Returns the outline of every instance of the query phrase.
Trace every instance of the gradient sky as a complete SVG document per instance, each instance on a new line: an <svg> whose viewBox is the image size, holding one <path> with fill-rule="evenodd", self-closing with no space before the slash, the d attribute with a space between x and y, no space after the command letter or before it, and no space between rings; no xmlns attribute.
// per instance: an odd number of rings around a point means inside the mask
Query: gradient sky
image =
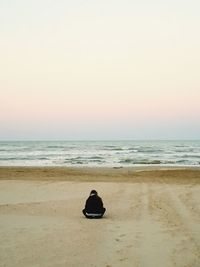
<svg viewBox="0 0 200 267"><path fill-rule="evenodd" d="M200 5L200 1L172 0L142 0L138 1L128 0L104 0L100 1L84 0L36 0L32 1L22 0L0 0L0 140L64 139L200 139L200 131Z"/></svg>

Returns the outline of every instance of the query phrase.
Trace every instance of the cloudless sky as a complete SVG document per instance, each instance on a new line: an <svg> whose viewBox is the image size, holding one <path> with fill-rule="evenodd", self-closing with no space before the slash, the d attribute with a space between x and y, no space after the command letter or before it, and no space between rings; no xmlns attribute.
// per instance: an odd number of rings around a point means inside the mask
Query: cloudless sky
<svg viewBox="0 0 200 267"><path fill-rule="evenodd" d="M0 140L67 139L200 139L200 133L200 17L200 2L196 0L186 1L182 0L143 0L139 1L129 0L104 0L100 1L84 0L36 0L32 1L22 0L0 0Z"/></svg>

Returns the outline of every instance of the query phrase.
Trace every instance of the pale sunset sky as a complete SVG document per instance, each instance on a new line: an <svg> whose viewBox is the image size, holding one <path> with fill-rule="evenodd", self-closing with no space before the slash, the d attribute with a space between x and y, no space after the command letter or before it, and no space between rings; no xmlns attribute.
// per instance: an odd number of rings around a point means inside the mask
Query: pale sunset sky
<svg viewBox="0 0 200 267"><path fill-rule="evenodd" d="M200 0L136 0L103 0L99 1L89 0L0 0L0 140L38 140L133 139L200 139Z"/></svg>

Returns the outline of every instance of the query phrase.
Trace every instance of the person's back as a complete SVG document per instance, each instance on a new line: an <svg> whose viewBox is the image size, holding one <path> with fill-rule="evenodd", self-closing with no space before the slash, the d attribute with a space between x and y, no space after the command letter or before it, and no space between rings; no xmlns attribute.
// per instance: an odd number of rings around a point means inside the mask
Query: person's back
<svg viewBox="0 0 200 267"><path fill-rule="evenodd" d="M103 203L101 198L99 197L97 192L95 191L97 190L92 190L90 194L90 195L86 201L85 205L85 209L83 210L83 214L88 218L100 218L104 215L105 211L105 208L103 207Z"/></svg>

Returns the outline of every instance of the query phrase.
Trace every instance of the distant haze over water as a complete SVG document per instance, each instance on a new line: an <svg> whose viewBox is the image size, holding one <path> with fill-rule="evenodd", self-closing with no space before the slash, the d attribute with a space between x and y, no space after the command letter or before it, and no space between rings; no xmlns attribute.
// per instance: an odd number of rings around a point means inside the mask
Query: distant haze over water
<svg viewBox="0 0 200 267"><path fill-rule="evenodd" d="M80 167L78 166L93 167L122 167L145 166L150 166L154 165L163 166L200 166L200 140L198 141L16 141L0 142L0 166L68 166Z"/></svg>

